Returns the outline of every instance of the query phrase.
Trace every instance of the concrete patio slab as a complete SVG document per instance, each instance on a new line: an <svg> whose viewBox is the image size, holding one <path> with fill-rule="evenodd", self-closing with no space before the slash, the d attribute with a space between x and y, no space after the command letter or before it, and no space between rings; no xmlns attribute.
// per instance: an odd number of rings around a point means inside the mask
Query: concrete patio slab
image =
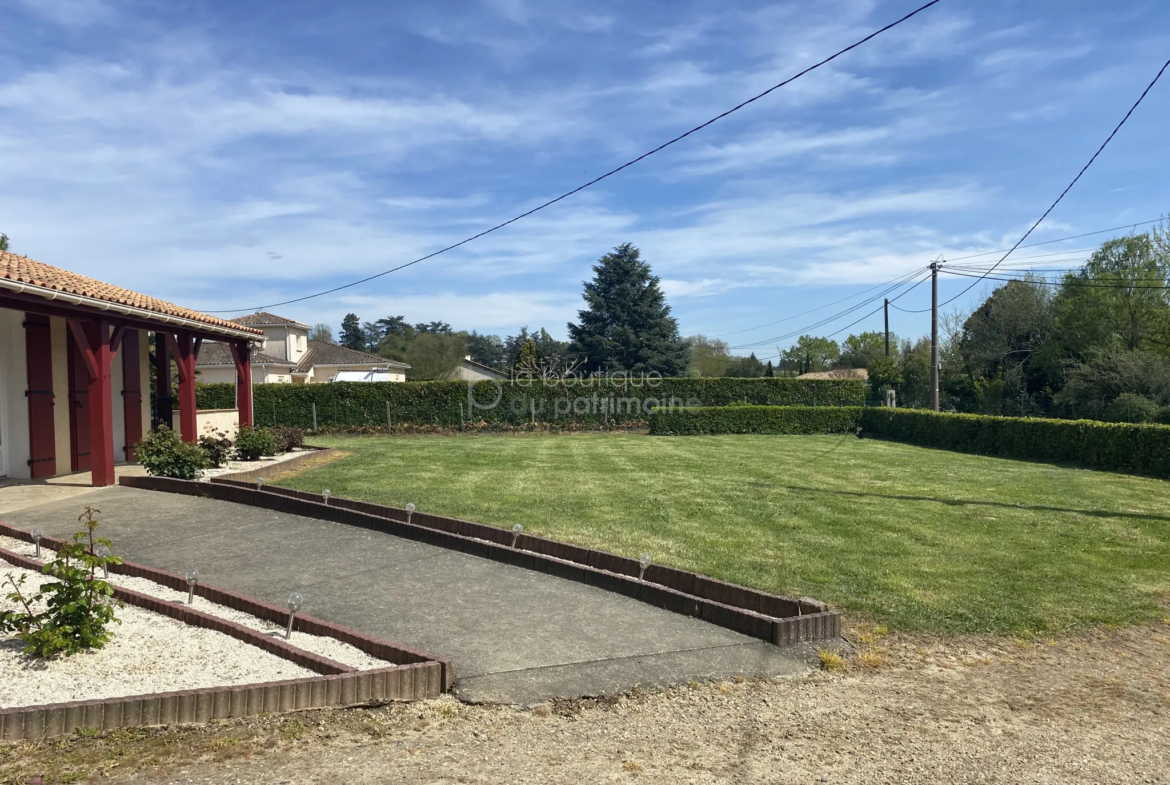
<svg viewBox="0 0 1170 785"><path fill-rule="evenodd" d="M216 500L119 487L94 490L79 498L50 498L3 515L7 523L28 528L38 525L54 536L67 536L77 529L76 517L86 503L101 510L102 532L115 542L115 551L127 559L180 573L197 566L205 582L281 604L292 590L304 592L306 613L396 642L429 650L453 660L457 694L468 700L526 704L557 696L572 697L620 692L636 685L657 686L697 679L742 675L766 677L807 673L809 652L799 647L782 649L694 618L682 616L587 585L368 530Z"/></svg>

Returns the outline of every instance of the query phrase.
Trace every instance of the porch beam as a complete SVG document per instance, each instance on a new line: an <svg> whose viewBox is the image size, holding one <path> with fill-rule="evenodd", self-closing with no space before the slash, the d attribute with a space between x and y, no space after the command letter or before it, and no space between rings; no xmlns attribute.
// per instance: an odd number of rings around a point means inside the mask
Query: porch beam
<svg viewBox="0 0 1170 785"><path fill-rule="evenodd" d="M229 345L236 368L237 375L236 402L238 417L238 423L240 427L250 426L254 424L252 389L252 378L250 361L251 345L246 342L234 342Z"/></svg>
<svg viewBox="0 0 1170 785"><path fill-rule="evenodd" d="M85 363L91 384L99 376L100 372L94 349L91 345L88 337L78 319L70 318L67 323Z"/></svg>
<svg viewBox="0 0 1170 785"><path fill-rule="evenodd" d="M175 337L168 334L168 338L176 348L176 363L180 369L179 402L180 426L182 440L189 443L198 442L196 408L195 365L194 338L190 333L180 332Z"/></svg>
<svg viewBox="0 0 1170 785"><path fill-rule="evenodd" d="M110 342L112 352L117 353L127 329L125 326L119 325L114 327L113 333Z"/></svg>

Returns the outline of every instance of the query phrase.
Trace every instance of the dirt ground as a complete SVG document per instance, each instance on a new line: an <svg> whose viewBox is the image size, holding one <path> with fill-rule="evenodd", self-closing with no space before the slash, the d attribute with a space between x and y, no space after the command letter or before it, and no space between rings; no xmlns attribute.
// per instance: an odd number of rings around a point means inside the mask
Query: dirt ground
<svg viewBox="0 0 1170 785"><path fill-rule="evenodd" d="M986 639L939 640L882 634L881 628L854 626L851 633L859 650L840 668L803 679L693 684L606 699L557 702L524 708L463 705L448 697L429 702L225 722L202 728L149 729L6 748L0 754L0 780L19 784L41 773L47 782L252 783L656 783L997 783L1170 783L1170 621L1149 627L1087 633L1057 641Z"/></svg>

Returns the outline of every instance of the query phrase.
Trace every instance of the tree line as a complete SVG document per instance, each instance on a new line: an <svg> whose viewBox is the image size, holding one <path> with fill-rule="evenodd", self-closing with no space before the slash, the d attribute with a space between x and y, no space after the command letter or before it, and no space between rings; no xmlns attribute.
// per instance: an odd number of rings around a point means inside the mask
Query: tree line
<svg viewBox="0 0 1170 785"><path fill-rule="evenodd" d="M940 314L940 409L996 415L1095 419L1122 422L1170 422L1170 226L1169 222L1148 232L1105 241L1082 267L1064 273L1058 281L1032 273L996 285L975 309ZM850 336L842 342L806 335L782 354L781 367L795 365L803 371L848 368L867 368L873 397L878 398L883 390L895 389L900 406L924 408L930 405L930 338L907 340L891 335L891 354L886 358L884 332L867 332Z"/></svg>
<svg viewBox="0 0 1170 785"><path fill-rule="evenodd" d="M636 247L626 242L601 258L593 268L594 277L584 284L585 307L578 312L579 322L567 324L569 341L556 340L544 327L534 330L523 326L516 335L503 336L455 330L445 321L409 324L403 316L390 316L369 322L350 312L343 320L337 341L344 346L410 364L407 378L418 380L454 378L460 361L465 357L505 373L512 371L530 372L539 367L544 373L571 370L579 374L619 370L635 373L657 372L664 376L686 376L691 351L688 342L680 337L676 318L672 317L657 278ZM333 340L331 327L321 323L313 328L310 339Z"/></svg>

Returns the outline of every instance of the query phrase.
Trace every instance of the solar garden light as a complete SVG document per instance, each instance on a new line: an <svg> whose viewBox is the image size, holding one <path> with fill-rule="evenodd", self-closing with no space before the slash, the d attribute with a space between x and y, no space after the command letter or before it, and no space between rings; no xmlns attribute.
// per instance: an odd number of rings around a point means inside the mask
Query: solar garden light
<svg viewBox="0 0 1170 785"><path fill-rule="evenodd" d="M99 544L95 549L94 555L102 559L106 559L111 555L111 551L109 547L103 544ZM107 579L109 578L108 564L103 564L103 577Z"/></svg>
<svg viewBox="0 0 1170 785"><path fill-rule="evenodd" d="M189 587L188 598L187 604L189 605L193 604L193 600L195 587L199 580L200 576L199 569L193 568L186 572L186 580Z"/></svg>
<svg viewBox="0 0 1170 785"><path fill-rule="evenodd" d="M410 523L411 517L417 506L413 503L408 503L405 508L407 513L407 523Z"/></svg>
<svg viewBox="0 0 1170 785"><path fill-rule="evenodd" d="M325 505L328 505L331 496L331 492L329 488L325 488L322 493L323 500Z"/></svg>
<svg viewBox="0 0 1170 785"><path fill-rule="evenodd" d="M35 555L39 560L41 557L41 540L45 534L42 528L33 528L30 533L32 539L35 545Z"/></svg>
<svg viewBox="0 0 1170 785"><path fill-rule="evenodd" d="M519 536L523 533L523 526L517 522L512 528L512 547L516 548Z"/></svg>
<svg viewBox="0 0 1170 785"><path fill-rule="evenodd" d="M639 581L643 581L646 569L651 565L652 561L651 555L647 553L648 554L642 554L639 560L640 571L639 572Z"/></svg>
<svg viewBox="0 0 1170 785"><path fill-rule="evenodd" d="M300 592L294 591L288 596L287 604L290 611L286 633L286 640L290 638L296 614L303 603L303 596Z"/></svg>

